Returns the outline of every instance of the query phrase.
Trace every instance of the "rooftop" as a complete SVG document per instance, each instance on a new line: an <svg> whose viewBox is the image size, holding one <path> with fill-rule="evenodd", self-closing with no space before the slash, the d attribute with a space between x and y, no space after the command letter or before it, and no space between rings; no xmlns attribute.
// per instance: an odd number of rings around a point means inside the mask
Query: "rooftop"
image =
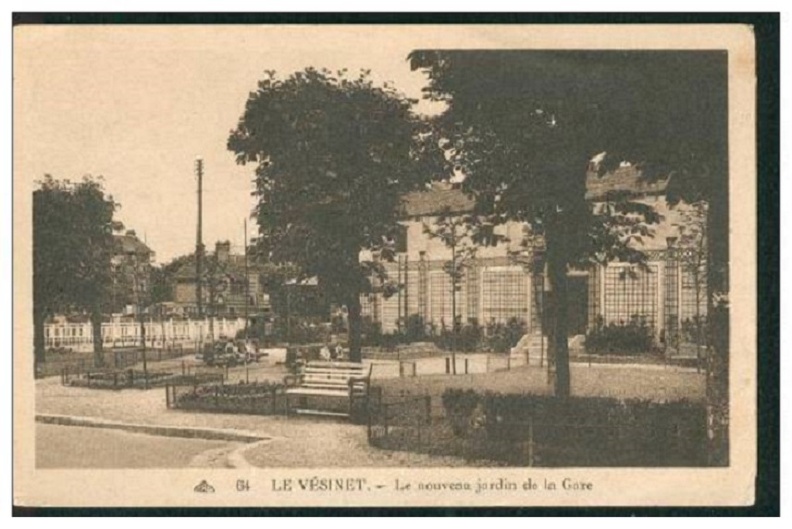
<svg viewBox="0 0 792 529"><path fill-rule="evenodd" d="M116 252L126 254L151 254L152 252L150 248L136 237L135 232L131 230L122 235L114 235L114 242L116 246Z"/></svg>
<svg viewBox="0 0 792 529"><path fill-rule="evenodd" d="M663 194L666 190L670 178L659 179L651 181L643 177L639 169L632 166L624 166L600 176L595 172L588 172L586 179L586 200L597 201L604 201L609 195L625 193L637 197ZM451 213L463 213L472 211L475 201L458 188L447 184L434 185L430 190L412 192L405 195L403 205L404 214L408 217L415 217L436 215L446 210Z"/></svg>
<svg viewBox="0 0 792 529"><path fill-rule="evenodd" d="M660 195L665 193L671 177L650 180L644 177L640 170L633 166L622 166L615 170L600 176L594 171L588 173L586 181L586 200L605 200L609 194L626 193L632 196Z"/></svg>

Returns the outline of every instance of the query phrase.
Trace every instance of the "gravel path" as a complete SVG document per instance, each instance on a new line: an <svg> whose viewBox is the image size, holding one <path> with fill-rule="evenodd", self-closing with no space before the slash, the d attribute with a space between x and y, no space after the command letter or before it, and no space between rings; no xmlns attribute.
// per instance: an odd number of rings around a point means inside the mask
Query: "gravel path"
<svg viewBox="0 0 792 529"><path fill-rule="evenodd" d="M292 467L315 468L323 467L446 466L462 466L464 461L452 458L440 458L419 454L378 450L368 445L365 426L356 425L334 419L245 415L184 412L165 408L165 389L108 391L62 386L57 378L37 380L36 411L42 413L95 417L133 423L245 430L272 437L271 441L257 444L244 452L245 459L254 466L267 467ZM224 466L224 456L215 459L211 466Z"/></svg>
<svg viewBox="0 0 792 529"><path fill-rule="evenodd" d="M204 413L195 413L166 409L164 389L108 391L61 386L59 378L49 378L36 381L36 412L100 418L131 423L245 430L271 437L271 441L257 444L242 452L250 464L261 467L428 467L469 465L465 461L454 458L443 458L414 453L379 450L367 444L365 427L334 419ZM648 369L630 367L608 368L572 366L573 394L652 398L660 400L684 398L702 401L704 394L704 376L691 371ZM491 373L487 375L440 376L379 380L375 382L384 386L386 394L426 394L439 395L444 387L474 387L480 390L549 393L550 389L543 369L519 368L508 372ZM227 464L225 451L207 456L208 466L223 466ZM255 370L257 379L283 376L274 369L262 367ZM433 408L441 407L440 398L433 398ZM440 408L433 413L443 413Z"/></svg>

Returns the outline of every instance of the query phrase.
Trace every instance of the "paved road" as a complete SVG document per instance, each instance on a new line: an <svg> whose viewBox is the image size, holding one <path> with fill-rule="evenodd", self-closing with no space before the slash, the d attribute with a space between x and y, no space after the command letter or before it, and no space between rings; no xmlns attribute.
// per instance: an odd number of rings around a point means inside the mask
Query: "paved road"
<svg viewBox="0 0 792 529"><path fill-rule="evenodd" d="M223 454L239 446L233 443L155 436L98 428L36 424L36 464L38 468L119 468L123 469L146 468L179 468L191 466L222 466L224 462Z"/></svg>

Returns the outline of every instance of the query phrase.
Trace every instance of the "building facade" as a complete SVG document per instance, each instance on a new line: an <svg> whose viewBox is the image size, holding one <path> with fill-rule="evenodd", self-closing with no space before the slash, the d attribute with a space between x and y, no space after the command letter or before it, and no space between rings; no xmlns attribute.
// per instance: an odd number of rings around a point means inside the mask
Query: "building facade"
<svg viewBox="0 0 792 529"><path fill-rule="evenodd" d="M203 264L202 299L201 313L216 317L235 318L270 312L270 301L262 283L260 267L253 263L245 263L245 256L232 253L230 242L220 241L216 243L214 254L206 256ZM173 302L167 305L171 310L183 316L194 317L198 315L196 264L194 254L174 273Z"/></svg>
<svg viewBox="0 0 792 529"><path fill-rule="evenodd" d="M390 279L402 286L395 295L372 294L363 298L363 313L381 325L383 332L397 332L410 315L418 315L436 328L453 326L454 300L457 318L462 324L475 322L483 326L493 323L505 323L514 318L524 322L532 334L543 334L543 307L550 295L542 262L543 242L537 239L526 248L523 242L528 229L523 223L511 222L494 228L495 234L505 238L505 243L476 245L475 258L466 267L457 285L455 300L452 293L453 282L446 270L452 251L441 240L429 236L425 227L434 224L442 211L461 215L470 211L473 204L460 189L446 185L405 197L405 217L396 262L385 263ZM624 324L638 317L651 327L658 343L673 339L706 317L706 284L702 259L702 245L695 246L690 226L692 206L681 204L670 207L664 196L668 181L644 182L637 170L627 167L602 177L589 174L587 198L595 204L607 200L609 194L630 191L636 201L649 205L662 216L662 222L651 227L654 233L634 245L648 256L646 266L615 262L569 271L569 311L567 318L570 335L584 334L597 324Z"/></svg>
<svg viewBox="0 0 792 529"><path fill-rule="evenodd" d="M111 260L113 286L112 284L110 312L114 314L136 314L142 306L147 305L151 290L151 265L155 256L154 252L143 242L138 238L134 230L128 230L123 234L114 235L114 251Z"/></svg>

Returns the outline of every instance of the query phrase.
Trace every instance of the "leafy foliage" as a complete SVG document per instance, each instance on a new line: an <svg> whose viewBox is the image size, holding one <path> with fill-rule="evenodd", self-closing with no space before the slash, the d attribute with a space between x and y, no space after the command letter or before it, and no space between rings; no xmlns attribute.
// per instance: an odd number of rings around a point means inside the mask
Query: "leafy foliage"
<svg viewBox="0 0 792 529"><path fill-rule="evenodd" d="M282 80L270 71L249 96L243 115L228 140L228 148L236 154L238 164L255 163L258 204L255 213L259 226L258 244L267 258L276 263L291 263L298 267L303 277L317 277L322 288L332 301L345 304L349 307L351 357L359 360L359 336L360 294L371 290L371 276L385 278L384 266L379 261L361 262L359 255L364 248L377 251L381 260L392 260L394 255L389 241L396 232L402 194L419 188L432 175L440 157L430 142L427 124L415 117L410 110L412 102L388 85L375 86L366 71L354 78L345 73L309 68Z"/></svg>
<svg viewBox="0 0 792 529"><path fill-rule="evenodd" d="M654 348L653 331L644 318L635 315L627 322L611 322L606 324L600 316L596 324L586 335L586 349L588 353L599 354L632 355L651 352Z"/></svg>
<svg viewBox="0 0 792 529"><path fill-rule="evenodd" d="M47 174L33 194L33 294L36 361L44 359L44 323L46 318L57 313L81 312L90 314L94 329L95 362L99 365L104 361L101 352L102 340L97 338L104 303L109 297L112 280L113 231L118 225L112 220L116 206L111 197L105 196L100 178L85 177L81 182L58 180Z"/></svg>
<svg viewBox="0 0 792 529"><path fill-rule="evenodd" d="M500 323L492 322L488 325L486 330L488 345L491 350L498 353L509 353L511 350L527 332L527 326L524 320L517 318L511 318L505 323Z"/></svg>
<svg viewBox="0 0 792 529"><path fill-rule="evenodd" d="M520 452L511 444L532 441L535 445L536 459L530 463L547 466L702 466L707 464L706 451L706 412L703 404L683 400L667 402L657 402L635 399L620 399L597 397L572 397L562 400L543 395L486 393L480 397L488 440L509 443L499 455L516 464L520 463Z"/></svg>
<svg viewBox="0 0 792 529"><path fill-rule="evenodd" d="M600 209L586 202L586 175L596 155L605 154L595 168L601 174L627 161L636 165L647 179L673 172L677 196L707 195L722 184L726 168L725 53L717 52L505 51L417 51L411 53L412 68L426 71L431 85L424 91L429 99L444 102L449 106L437 121L437 128L446 139L443 144L450 167L466 176L462 188L475 198L475 213L497 224L511 220L529 222L535 233L545 238L549 281L555 294L550 308L552 332L549 339L556 364L556 394L569 396L569 373L565 318L567 299L566 272L569 265L591 260L604 261L617 259L640 263L642 256L628 242L637 237L650 236L649 225L660 219L648 208L631 203L628 196L610 196L608 205Z"/></svg>

